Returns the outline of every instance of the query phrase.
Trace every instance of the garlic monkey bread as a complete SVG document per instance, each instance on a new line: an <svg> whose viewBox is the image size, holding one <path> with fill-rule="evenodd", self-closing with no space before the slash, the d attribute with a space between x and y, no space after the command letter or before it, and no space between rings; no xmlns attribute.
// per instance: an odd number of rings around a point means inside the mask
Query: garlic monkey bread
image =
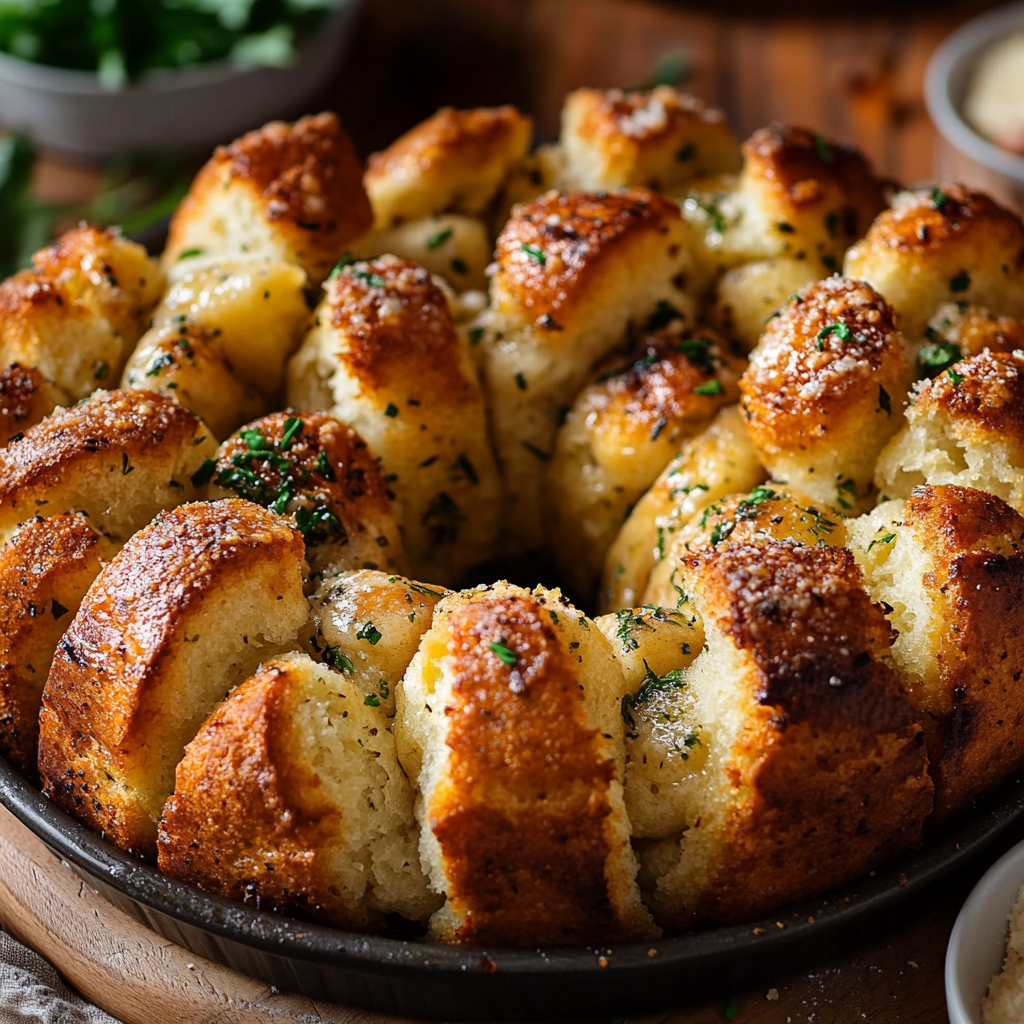
<svg viewBox="0 0 1024 1024"><path fill-rule="evenodd" d="M613 192L548 193L532 203L517 207L497 242L496 271L491 279L490 308L481 315L482 344L490 414L506 494L506 527L513 550L540 549L544 540L544 484L560 419L587 382L596 363L625 341L630 324L645 323L663 301L689 319L694 304L686 293L690 257L686 230L675 204L644 189Z"/></svg>
<svg viewBox="0 0 1024 1024"><path fill-rule="evenodd" d="M923 713L926 746L935 785L936 817L942 821L1018 770L1024 758L1024 586L1024 518L998 497L960 486L918 486L905 501L884 502L871 513L849 522L850 546L864 571L869 594L886 609L898 636L890 654L912 701Z"/></svg>
<svg viewBox="0 0 1024 1024"><path fill-rule="evenodd" d="M362 168L334 113L304 117L293 124L275 121L244 135L227 147L219 147L200 171L172 219L162 265L173 278L191 269L195 262L256 256L267 262L297 264L315 285L322 282L351 241L369 229L373 216L362 183Z"/></svg>
<svg viewBox="0 0 1024 1024"><path fill-rule="evenodd" d="M849 510L872 504L872 479L878 454L900 426L900 411L914 375L895 324L891 307L869 285L833 276L796 294L779 317L770 321L740 383L743 408L751 440L772 477L819 500Z"/></svg>
<svg viewBox="0 0 1024 1024"><path fill-rule="evenodd" d="M288 368L288 402L299 409L324 409L356 430L382 464L385 478L394 495L413 574L421 578L454 583L491 553L499 524L500 498L497 470L489 442L484 400L466 340L456 330L444 293L426 269L389 255L376 260L343 265L328 283L313 326Z"/></svg>
<svg viewBox="0 0 1024 1024"><path fill-rule="evenodd" d="M445 904L431 920L430 935L438 941L522 947L646 938L656 934L635 883L636 868L621 792L623 757L620 703L625 684L612 649L594 623L562 600L557 591L525 590L503 583L444 597L400 688L396 736L401 762L421 794L417 812L423 831L421 855L434 891L445 894Z"/></svg>
<svg viewBox="0 0 1024 1024"><path fill-rule="evenodd" d="M5 447L11 440L39 422L59 405L71 404L63 393L36 368L13 363L0 371L0 447Z"/></svg>
<svg viewBox="0 0 1024 1024"><path fill-rule="evenodd" d="M150 858L156 853L157 823L184 749L218 701L282 644L294 642L310 611L303 593L304 553L301 534L283 518L247 501L231 500L186 505L163 514L131 538L95 581L58 647L44 694L40 724L39 769L46 793L54 803L128 851Z"/></svg>
<svg viewBox="0 0 1024 1024"><path fill-rule="evenodd" d="M920 719L886 660L894 635L882 612L863 591L863 577L849 550L772 541L728 544L704 549L686 563L680 581L704 627L707 645L682 676L684 684L672 694L682 706L671 726L682 749L698 750L705 759L702 770L682 776L672 798L687 826L681 835L653 841L641 850L641 887L657 921L668 929L736 922L827 890L917 845L933 799Z"/></svg>

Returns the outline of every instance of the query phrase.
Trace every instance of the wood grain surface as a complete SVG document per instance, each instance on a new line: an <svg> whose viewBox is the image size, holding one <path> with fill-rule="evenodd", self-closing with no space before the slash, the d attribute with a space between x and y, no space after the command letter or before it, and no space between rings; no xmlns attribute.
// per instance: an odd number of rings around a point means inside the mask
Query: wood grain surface
<svg viewBox="0 0 1024 1024"><path fill-rule="evenodd" d="M848 4L840 17L721 17L688 7L631 0L369 0L350 59L317 105L338 110L362 154L381 147L439 106L514 102L535 116L539 139L555 138L563 93L579 85L620 86L642 83L660 60L682 61L687 71L682 87L722 106L742 136L775 119L803 124L856 142L883 172L910 185L951 177L991 191L1006 203L1020 200L1006 184L956 153L940 140L921 101L924 70L933 48L955 26L987 3L945 4L908 18L894 2L888 14L862 13ZM0 809L0 920L9 932L53 961L73 986L126 1024L324 1021L375 1024L383 1018L278 992L170 944L110 906L56 859L7 812ZM977 864L883 923L863 943L803 974L778 980L772 989L722 993L717 1001L643 1020L679 1024L710 1024L730 1020L763 1024L853 1024L861 1021L938 1023L946 1020L942 973L946 941L959 906L986 865ZM96 170L46 159L39 166L37 190L49 199L79 200L95 189Z"/></svg>

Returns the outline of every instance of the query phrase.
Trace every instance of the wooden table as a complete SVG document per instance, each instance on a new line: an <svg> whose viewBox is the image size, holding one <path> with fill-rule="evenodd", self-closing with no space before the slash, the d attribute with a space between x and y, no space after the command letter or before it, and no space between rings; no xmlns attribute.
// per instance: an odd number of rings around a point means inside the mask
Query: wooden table
<svg viewBox="0 0 1024 1024"><path fill-rule="evenodd" d="M938 137L924 110L921 94L926 59L945 34L985 4L939 5L909 18L856 13L843 19L719 17L672 5L631 0L370 0L349 62L320 103L338 110L362 153L381 147L439 106L514 102L535 115L539 138L555 138L562 95L576 85L627 85L642 82L665 55L683 56L690 71L684 87L723 107L742 136L773 119L801 123L858 143L881 171L909 184L956 177L1012 201L1007 189L983 170L956 154ZM155 1004L161 1020L187 1022L329 1021L374 1024L375 1016L268 991L265 987L167 943L104 903L5 812L0 812L0 921L17 937L53 960L75 987L128 1024L153 1024ZM778 979L774 989L722 994L714 1003L650 1019L678 1024L709 1024L726 1020L726 1002L738 996L737 1020L773 1024L852 1024L859 1021L932 1023L946 1020L942 976L945 944L958 908L985 864L957 876L857 950L796 977ZM40 165L39 190L49 198L80 199L95 187L96 171L48 159Z"/></svg>

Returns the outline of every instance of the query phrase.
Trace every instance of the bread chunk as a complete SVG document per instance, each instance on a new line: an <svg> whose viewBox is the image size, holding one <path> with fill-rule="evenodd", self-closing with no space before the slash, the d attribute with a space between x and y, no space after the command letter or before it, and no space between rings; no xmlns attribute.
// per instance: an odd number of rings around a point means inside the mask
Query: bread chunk
<svg viewBox="0 0 1024 1024"><path fill-rule="evenodd" d="M281 517L247 501L231 500L186 505L158 516L153 523L133 536L93 583L57 649L44 693L40 724L39 769L46 793L54 803L125 849L150 859L156 852L157 824L165 801L174 789L174 773L185 747L223 696L283 644L293 644L310 610L303 593L304 551L301 534Z"/></svg>
<svg viewBox="0 0 1024 1024"><path fill-rule="evenodd" d="M22 271L0 284L0 365L16 363L35 368L72 401L85 398L97 387L108 386L119 378L125 361L145 327L164 287L163 273L142 246L121 238L116 231L83 226L60 237L54 244L34 255L34 269Z"/></svg>
<svg viewBox="0 0 1024 1024"><path fill-rule="evenodd" d="M868 285L835 276L804 289L769 324L740 383L748 431L761 460L774 478L821 501L848 511L873 504L872 480L879 453L900 426L900 412L914 375L888 303Z"/></svg>
<svg viewBox="0 0 1024 1024"><path fill-rule="evenodd" d="M730 494L749 491L765 480L767 475L749 438L739 406L733 405L722 409L703 432L687 442L637 503L622 526L606 557L601 587L602 608L608 612L642 603L653 569L664 559L674 533L704 507Z"/></svg>
<svg viewBox="0 0 1024 1024"><path fill-rule="evenodd" d="M483 396L467 341L455 328L444 291L424 268L392 256L345 265L328 284L309 334L288 368L288 403L299 409L324 409L356 430L380 461L395 499L413 575L447 584L458 582L469 569L491 555L499 523L500 499L497 469L489 443Z"/></svg>
<svg viewBox="0 0 1024 1024"><path fill-rule="evenodd" d="M217 150L200 171L172 219L163 259L164 268L173 277L193 259L212 260L258 257L267 262L297 264L315 286L324 280L351 241L365 233L372 221L371 205L362 185L362 169L351 144L332 112L302 118L293 124L272 122Z"/></svg>
<svg viewBox="0 0 1024 1024"><path fill-rule="evenodd" d="M526 155L532 131L532 120L511 106L458 110L447 106L403 135L384 151L371 155L363 180L373 208L375 228L388 228L433 214L454 213L478 217L484 215L511 167Z"/></svg>
<svg viewBox="0 0 1024 1024"><path fill-rule="evenodd" d="M1024 760L1024 590L1024 518L998 497L960 486L920 486L904 501L885 502L871 513L849 522L850 546L863 570L871 597L884 606L898 635L890 654L913 703L923 714L926 744L935 788L935 820L943 821L1019 769Z"/></svg>
<svg viewBox="0 0 1024 1024"><path fill-rule="evenodd" d="M431 936L440 941L490 945L531 946L641 938L656 935L635 883L636 862L629 843L629 823L622 803L623 725L619 707L625 684L614 654L596 625L562 600L557 591L528 591L503 583L447 596L438 604L431 629L424 637L400 690L396 731L400 760L422 795L416 810L423 829L421 857L435 891L446 895L445 905L431 920Z"/></svg>
<svg viewBox="0 0 1024 1024"><path fill-rule="evenodd" d="M43 690L56 647L102 565L113 557L117 546L99 534L84 513L73 513L45 518L33 518L21 524L0 551L0 593L5 598L0 605L0 753L23 772L34 772L37 759L38 721Z"/></svg>
<svg viewBox="0 0 1024 1024"><path fill-rule="evenodd" d="M682 746L695 731L706 760L704 769L680 781L673 795L687 826L680 836L652 841L641 850L641 886L657 921L668 929L737 922L824 891L916 846L933 799L920 718L886 660L894 635L879 607L864 593L862 573L847 549L771 542L705 548L687 564L682 582L706 631L706 647L682 677L686 684L671 692L679 712L673 731Z"/></svg>
<svg viewBox="0 0 1024 1024"><path fill-rule="evenodd" d="M659 329L656 324L673 313L663 309L625 354L619 352L598 366L598 378L578 395L558 432L549 473L547 492L550 553L566 585L588 602L596 591L607 552L629 510L656 479L684 440L703 431L720 407L738 400L738 381L743 365L712 332L699 328L690 329L677 317Z"/></svg>
<svg viewBox="0 0 1024 1024"><path fill-rule="evenodd" d="M892 201L892 207L879 215L862 241L858 242L847 255L844 274L867 282L883 294L896 310L899 327L910 342L919 344L929 321L941 305L956 300L987 307L993 314L1021 319L1024 315L1024 226L1018 216L986 195L958 184L943 184L936 188L899 192Z"/></svg>
<svg viewBox="0 0 1024 1024"><path fill-rule="evenodd" d="M49 517L73 510L88 512L95 529L117 541L124 541L158 512L199 496L199 483L192 478L215 449L215 442L204 424L175 401L149 391L100 391L87 401L72 408L58 410L0 453L0 540L8 540L17 524L34 516Z"/></svg>
<svg viewBox="0 0 1024 1024"><path fill-rule="evenodd" d="M284 390L284 369L286 361L298 348L309 321L309 311L303 294L308 278L299 267L277 262L249 259L221 259L211 262L194 261L190 269L182 271L154 313L154 330L162 332L169 329L196 328L212 332L217 350L243 385L254 388L270 403L280 403Z"/></svg>
<svg viewBox="0 0 1024 1024"><path fill-rule="evenodd" d="M979 354L987 349L999 352L1010 352L1024 348L1024 321L996 315L984 307L961 302L950 302L939 307L925 329L926 343L919 348L917 359L919 377L934 377L962 358Z"/></svg>
<svg viewBox="0 0 1024 1024"><path fill-rule="evenodd" d="M418 829L413 812L413 789L398 763L386 713L353 680L300 654L291 654L265 664L217 707L187 747L175 774L175 792L166 803L158 834L159 866L164 873L226 897L297 917L318 920L346 929L382 930L384 913L397 912L411 919L426 920L442 901L430 891L418 857Z"/></svg>
<svg viewBox="0 0 1024 1024"><path fill-rule="evenodd" d="M40 422L58 406L70 404L66 396L37 369L14 363L0 371L0 447L5 447L11 439Z"/></svg>
<svg viewBox="0 0 1024 1024"><path fill-rule="evenodd" d="M717 283L710 321L719 331L742 351L748 352L756 346L770 321L781 312L793 295L816 281L820 276L812 262L791 257L778 257L773 259L757 260L728 270Z"/></svg>
<svg viewBox="0 0 1024 1024"><path fill-rule="evenodd" d="M548 193L536 202L518 208L497 242L496 269L491 281L490 307L481 317L483 355L492 423L505 486L507 543L511 550L540 549L544 539L544 483L562 410L569 407L590 378L596 363L625 341L629 324L644 323L663 301L692 321L693 302L686 292L686 275L691 264L686 233L677 206L645 189L608 193Z"/></svg>
<svg viewBox="0 0 1024 1024"><path fill-rule="evenodd" d="M740 170L740 150L734 134L720 111L705 105L702 100L662 85L650 90L629 90L580 88L567 95L563 108L560 143L565 163L560 187L571 189L611 189L640 186L672 194L699 176Z"/></svg>
<svg viewBox="0 0 1024 1024"><path fill-rule="evenodd" d="M844 252L863 232L885 205L883 184L874 174L868 162L856 148L795 126L773 125L756 131L743 145L744 166L739 175L718 175L693 182L680 197L684 215L699 242L696 252L705 280L710 282L727 269L747 262L784 257L808 263L817 277L840 269Z"/></svg>
<svg viewBox="0 0 1024 1024"><path fill-rule="evenodd" d="M186 322L178 323L165 322L163 326L154 328L144 335L129 359L122 377L121 388L155 392L174 399L205 422L216 439L224 438L238 427L266 412L267 400L256 389L244 383L236 376L233 366L222 353L217 330Z"/></svg>
<svg viewBox="0 0 1024 1024"><path fill-rule="evenodd" d="M953 484L985 491L1003 499L1019 511L1024 511L1024 353L983 352L951 366L932 380L917 383L911 403L904 412L906 422L881 453L876 470L875 482L879 493L890 498L908 498L915 486Z"/></svg>
<svg viewBox="0 0 1024 1024"><path fill-rule="evenodd" d="M352 570L325 579L312 597L312 617L309 626L308 647L315 657L351 677L368 694L373 694L389 716L393 716L399 684L417 650L422 636L431 626L434 608L447 592L442 588L415 582L404 577L373 570Z"/></svg>
<svg viewBox="0 0 1024 1024"><path fill-rule="evenodd" d="M307 560L314 575L323 575L346 569L387 567L396 570L404 566L405 558L402 537L394 516L386 483L375 458L354 430L333 417L319 413L277 413L254 421L224 442L207 468L210 482L208 498L235 496L261 505L290 518L305 538Z"/></svg>

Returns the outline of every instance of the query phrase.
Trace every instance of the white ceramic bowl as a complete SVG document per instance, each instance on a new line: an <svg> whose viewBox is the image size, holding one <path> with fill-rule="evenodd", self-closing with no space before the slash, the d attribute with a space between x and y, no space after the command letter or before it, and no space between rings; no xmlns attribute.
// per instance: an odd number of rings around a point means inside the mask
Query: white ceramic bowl
<svg viewBox="0 0 1024 1024"><path fill-rule="evenodd" d="M982 877L963 906L953 928L948 945L945 966L945 986L950 1024L982 1024L981 1003L990 981L1001 969L1005 953L1009 916L1019 889L1024 883L1024 841L1011 849Z"/></svg>
<svg viewBox="0 0 1024 1024"><path fill-rule="evenodd" d="M1024 29L1024 3L1014 3L997 9L967 23L947 38L937 49L930 60L925 77L925 100L930 116L943 136L957 149L976 162L1001 175L1018 185L1024 185L1024 157L1007 152L978 133L965 119L961 111L971 78L979 60L991 46L1016 30Z"/></svg>
<svg viewBox="0 0 1024 1024"><path fill-rule="evenodd" d="M223 61L186 69L154 72L120 91L105 90L94 73L46 67L0 53L0 118L5 128L27 132L41 148L97 160L119 151L205 151L277 116L298 112L336 71L346 49L361 0L340 0L326 22L299 46L293 67L238 69Z"/></svg>

